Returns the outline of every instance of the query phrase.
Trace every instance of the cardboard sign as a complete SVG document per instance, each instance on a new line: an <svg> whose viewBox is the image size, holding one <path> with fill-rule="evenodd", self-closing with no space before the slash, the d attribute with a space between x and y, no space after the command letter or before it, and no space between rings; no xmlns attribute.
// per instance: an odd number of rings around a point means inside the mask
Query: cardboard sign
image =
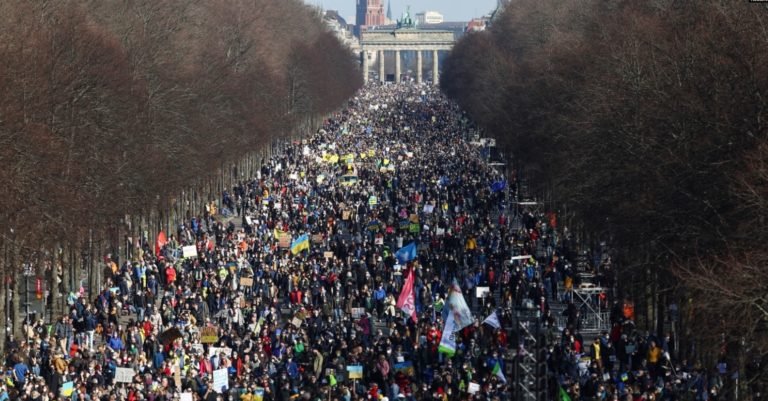
<svg viewBox="0 0 768 401"><path fill-rule="evenodd" d="M476 297L479 298L484 298L488 296L490 296L490 288L488 287L476 287Z"/></svg>
<svg viewBox="0 0 768 401"><path fill-rule="evenodd" d="M218 369L213 372L213 389L218 393L222 394L226 392L229 388L228 379L228 371L225 367L224 369Z"/></svg>
<svg viewBox="0 0 768 401"><path fill-rule="evenodd" d="M349 365L348 367L347 365L348 378L351 379L362 379L363 377L363 367L360 365Z"/></svg>
<svg viewBox="0 0 768 401"><path fill-rule="evenodd" d="M330 259L334 257L334 253L331 251L325 251L323 254L324 258L326 259Z"/></svg>
<svg viewBox="0 0 768 401"><path fill-rule="evenodd" d="M345 211L342 212L342 219L345 220L349 220L350 216L350 211L345 210Z"/></svg>
<svg viewBox="0 0 768 401"><path fill-rule="evenodd" d="M180 396L180 401L193 401L193 398L192 393L187 392L185 393L181 393Z"/></svg>
<svg viewBox="0 0 768 401"><path fill-rule="evenodd" d="M191 245L187 246L182 247L182 256L185 258L194 258L198 257L198 255L197 250L195 245Z"/></svg>
<svg viewBox="0 0 768 401"><path fill-rule="evenodd" d="M219 339L217 327L203 327L200 331L201 339L201 343L206 344L212 344L218 342Z"/></svg>
<svg viewBox="0 0 768 401"><path fill-rule="evenodd" d="M291 240L292 239L290 234L286 233L282 233L279 237L279 247L282 248L290 248Z"/></svg>
<svg viewBox="0 0 768 401"><path fill-rule="evenodd" d="M253 281L254 281L252 277L241 277L239 283L241 286L248 287L252 287L253 285Z"/></svg>
<svg viewBox="0 0 768 401"><path fill-rule="evenodd" d="M303 320L297 317L294 317L291 322L291 324L298 328L302 326Z"/></svg>
<svg viewBox="0 0 768 401"><path fill-rule="evenodd" d="M135 374L134 370L130 368L125 368L117 367L115 375L115 383L132 383L134 378Z"/></svg>
<svg viewBox="0 0 768 401"><path fill-rule="evenodd" d="M375 245L383 245L384 240L383 236L376 236L374 242Z"/></svg>
<svg viewBox="0 0 768 401"><path fill-rule="evenodd" d="M480 386L478 383L470 382L468 386L468 392L473 395L478 392L480 391Z"/></svg>
<svg viewBox="0 0 768 401"><path fill-rule="evenodd" d="M313 234L311 238L312 243L318 244L323 242L323 238L322 234Z"/></svg>

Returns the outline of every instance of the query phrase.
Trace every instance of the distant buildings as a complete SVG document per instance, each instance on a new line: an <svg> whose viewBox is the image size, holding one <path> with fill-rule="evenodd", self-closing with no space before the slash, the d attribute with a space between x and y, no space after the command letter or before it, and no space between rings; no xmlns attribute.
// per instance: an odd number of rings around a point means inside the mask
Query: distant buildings
<svg viewBox="0 0 768 401"><path fill-rule="evenodd" d="M424 11L415 15L415 19L418 25L435 24L444 22L444 18L443 15L436 11Z"/></svg>
<svg viewBox="0 0 768 401"><path fill-rule="evenodd" d="M360 31L372 26L381 26L387 24L387 20L384 11L384 6L381 0L357 0L356 7L356 19L355 34L358 38Z"/></svg>

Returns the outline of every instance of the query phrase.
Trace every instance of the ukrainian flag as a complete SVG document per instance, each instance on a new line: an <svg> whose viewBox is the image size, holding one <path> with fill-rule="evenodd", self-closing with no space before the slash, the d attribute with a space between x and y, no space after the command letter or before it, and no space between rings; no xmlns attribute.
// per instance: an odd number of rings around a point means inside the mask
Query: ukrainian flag
<svg viewBox="0 0 768 401"><path fill-rule="evenodd" d="M304 250L310 250L309 236L305 233L294 240L291 245L290 249L292 254L295 255Z"/></svg>

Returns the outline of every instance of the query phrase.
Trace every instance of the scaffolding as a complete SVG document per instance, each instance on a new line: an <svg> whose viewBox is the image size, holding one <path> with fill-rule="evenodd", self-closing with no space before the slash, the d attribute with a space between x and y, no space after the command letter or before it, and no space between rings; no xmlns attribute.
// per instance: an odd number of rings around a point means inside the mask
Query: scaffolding
<svg viewBox="0 0 768 401"><path fill-rule="evenodd" d="M547 357L546 338L540 324L540 318L537 313L522 309L516 311L516 327L518 335L518 353L515 359L515 384L514 389L516 401L549 401L547 396L548 390Z"/></svg>

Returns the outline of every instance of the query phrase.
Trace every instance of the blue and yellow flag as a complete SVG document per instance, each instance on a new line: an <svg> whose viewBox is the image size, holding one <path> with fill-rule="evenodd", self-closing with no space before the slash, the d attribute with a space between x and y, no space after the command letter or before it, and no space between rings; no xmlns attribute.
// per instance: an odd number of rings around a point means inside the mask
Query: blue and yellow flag
<svg viewBox="0 0 768 401"><path fill-rule="evenodd" d="M305 233L294 240L291 245L290 249L292 254L295 255L304 250L310 250L309 236Z"/></svg>

